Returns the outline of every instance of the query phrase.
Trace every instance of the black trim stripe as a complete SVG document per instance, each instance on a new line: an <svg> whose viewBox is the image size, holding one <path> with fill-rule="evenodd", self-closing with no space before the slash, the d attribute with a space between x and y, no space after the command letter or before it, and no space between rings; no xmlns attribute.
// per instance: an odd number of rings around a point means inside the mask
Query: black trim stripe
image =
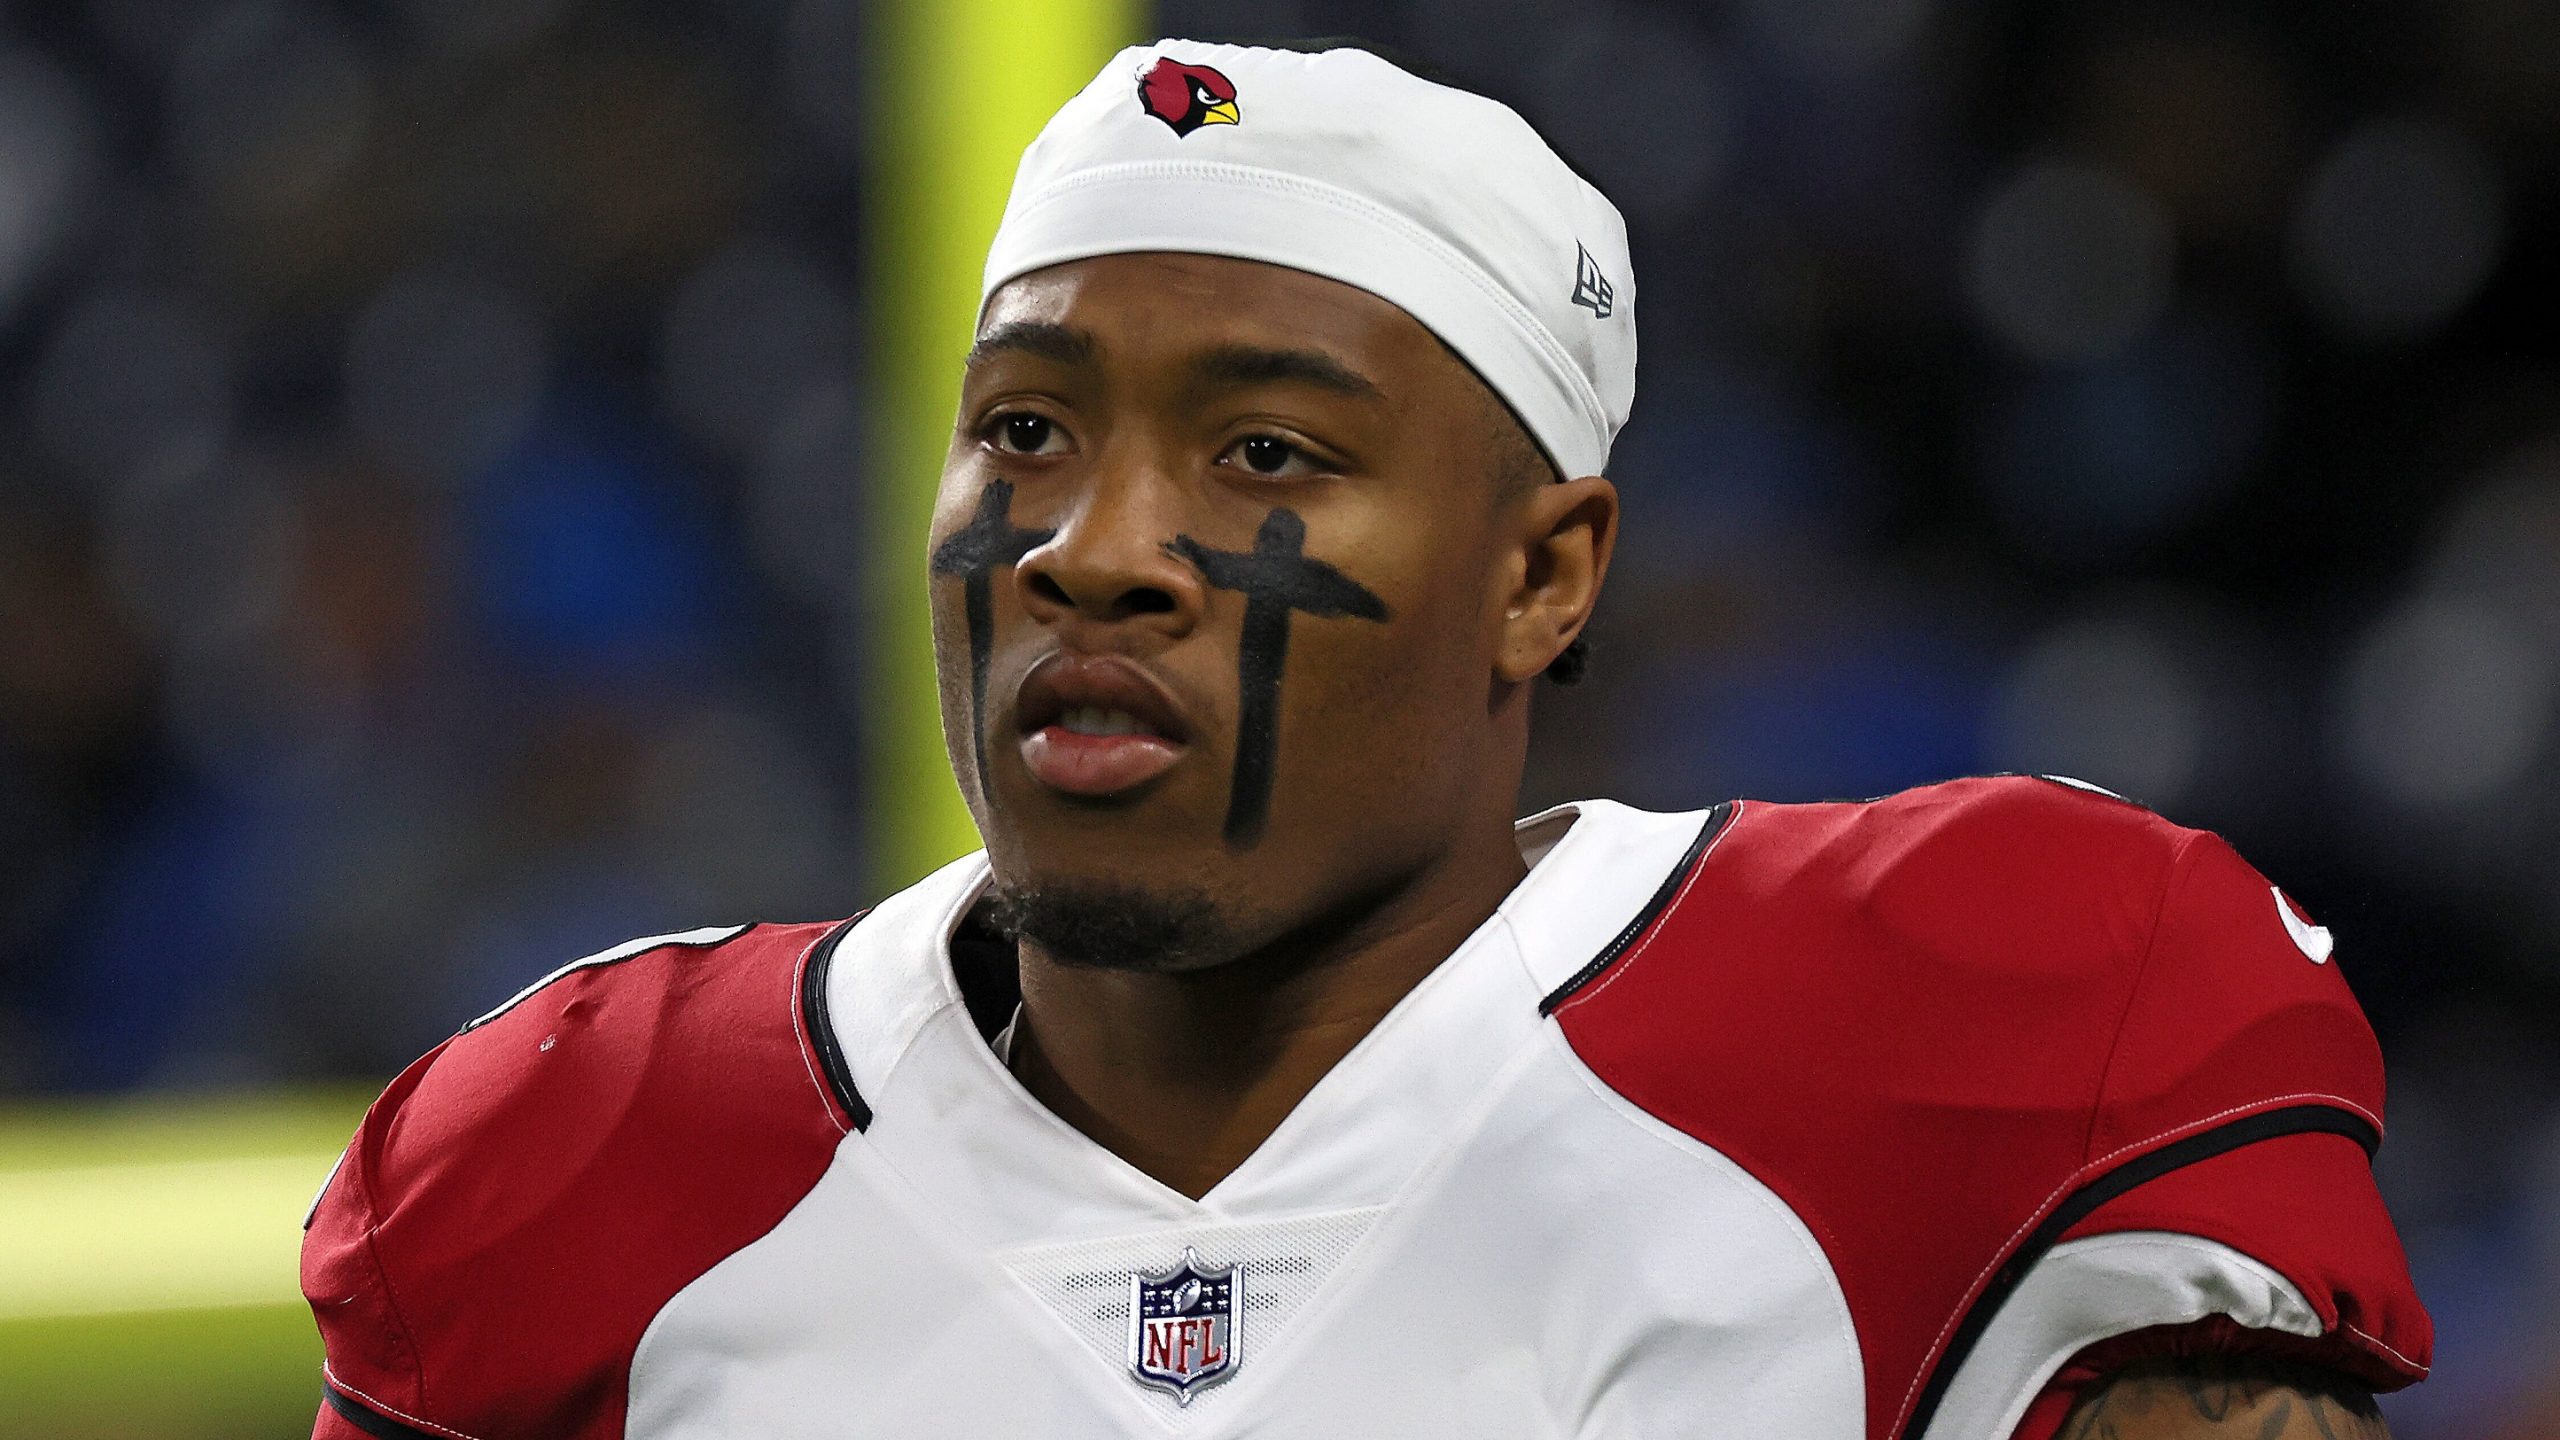
<svg viewBox="0 0 2560 1440"><path fill-rule="evenodd" d="M1998 1312L2032 1269L2071 1228L2108 1202L2169 1173L2262 1141L2298 1134L2329 1133L2352 1139L2371 1157L2380 1146L2380 1132L2363 1116L2332 1105L2309 1104L2262 1112L2189 1137L2139 1157L2097 1178L2068 1197L2029 1234L1994 1276L1955 1331L1899 1435L1911 1440L1924 1434L1953 1379Z"/></svg>
<svg viewBox="0 0 2560 1440"><path fill-rule="evenodd" d="M1675 865L1643 907L1599 953L1541 1000L1539 1007L1540 1016L1550 1016L1572 996L1608 969L1662 914L1712 842L1730 820L1735 807L1729 800L1710 809L1679 863Z"/></svg>
<svg viewBox="0 0 2560 1440"><path fill-rule="evenodd" d="M384 1415L343 1392L337 1387L324 1382L323 1391L325 1404L358 1429L381 1440L443 1440L443 1438Z"/></svg>
<svg viewBox="0 0 2560 1440"><path fill-rule="evenodd" d="M856 1131L866 1131L874 1116L855 1086L828 1011L827 980L839 944L869 911L864 911L843 922L819 941L804 964L801 980L801 1017L805 1037L816 1057L828 1087Z"/></svg>

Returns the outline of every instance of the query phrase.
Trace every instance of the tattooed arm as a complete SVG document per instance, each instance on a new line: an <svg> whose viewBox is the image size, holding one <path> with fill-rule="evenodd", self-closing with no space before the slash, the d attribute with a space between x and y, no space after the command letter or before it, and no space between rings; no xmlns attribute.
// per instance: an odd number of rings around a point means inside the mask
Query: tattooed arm
<svg viewBox="0 0 2560 1440"><path fill-rule="evenodd" d="M2389 1431L2364 1387L2315 1367L2247 1357L2204 1355L2141 1362L2107 1377L2071 1412L2058 1440L2388 1440Z"/></svg>

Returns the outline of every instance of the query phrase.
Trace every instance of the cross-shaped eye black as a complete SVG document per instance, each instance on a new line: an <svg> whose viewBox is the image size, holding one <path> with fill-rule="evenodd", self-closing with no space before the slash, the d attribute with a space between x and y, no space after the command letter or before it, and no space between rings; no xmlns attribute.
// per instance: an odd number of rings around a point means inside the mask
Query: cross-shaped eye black
<svg viewBox="0 0 2560 1440"><path fill-rule="evenodd" d="M1259 838L1267 821L1277 746L1277 702L1293 611L1323 618L1350 617L1384 622L1390 612L1379 597L1325 562L1302 555L1306 526L1301 516L1286 508L1274 508L1264 517L1251 552L1213 551L1186 534L1165 543L1167 550L1196 566L1210 586L1242 592L1247 598L1239 654L1240 703L1237 748L1225 834L1229 844L1249 845Z"/></svg>
<svg viewBox="0 0 2560 1440"><path fill-rule="evenodd" d="M1026 553L1053 538L1054 530L1016 528L1009 515L1014 486L1008 481L996 478L984 488L970 523L945 539L932 554L929 568L934 575L957 575L964 580L965 611L970 647L971 685L971 728L979 785L984 787L986 771L984 703L993 643L992 576L997 569L1016 564Z"/></svg>

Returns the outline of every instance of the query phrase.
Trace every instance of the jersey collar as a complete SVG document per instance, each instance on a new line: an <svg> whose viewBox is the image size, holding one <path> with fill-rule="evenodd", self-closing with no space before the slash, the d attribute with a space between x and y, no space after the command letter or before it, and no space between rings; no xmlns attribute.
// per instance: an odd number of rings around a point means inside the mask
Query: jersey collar
<svg viewBox="0 0 2560 1440"><path fill-rule="evenodd" d="M1605 801L1582 801L1533 816L1516 827L1529 872L1498 909L1352 1049L1242 1165L1197 1201L1161 1185L1056 1118L1019 1085L970 1020L950 964L950 938L989 880L983 852L960 859L883 903L836 941L815 1023L831 1026L851 1082L874 1116L862 1139L938 1212L991 1247L1122 1233L1155 1225L1249 1219L1382 1204L1466 1132L1499 1092L1502 1074L1540 1034L1539 1000L1639 921L1706 821L1704 813L1656 814Z"/></svg>

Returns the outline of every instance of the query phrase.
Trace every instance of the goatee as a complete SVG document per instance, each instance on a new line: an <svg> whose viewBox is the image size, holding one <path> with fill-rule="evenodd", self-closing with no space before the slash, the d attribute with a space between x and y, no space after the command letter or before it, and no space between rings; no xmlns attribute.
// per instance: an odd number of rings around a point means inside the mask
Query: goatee
<svg viewBox="0 0 2560 1440"><path fill-rule="evenodd" d="M1206 891L1193 889L1165 891L1107 882L1007 884L998 881L988 892L984 912L987 922L1008 940L1033 942L1051 961L1068 967L1154 973L1171 973L1205 968L1237 957L1237 930Z"/></svg>

